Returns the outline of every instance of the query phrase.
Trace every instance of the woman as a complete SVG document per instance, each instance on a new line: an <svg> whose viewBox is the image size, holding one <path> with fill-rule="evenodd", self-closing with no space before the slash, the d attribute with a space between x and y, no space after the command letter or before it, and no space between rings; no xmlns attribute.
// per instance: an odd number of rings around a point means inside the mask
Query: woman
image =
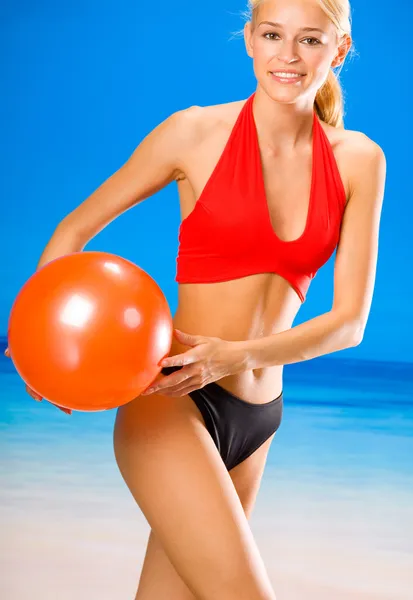
<svg viewBox="0 0 413 600"><path fill-rule="evenodd" d="M144 394L118 410L114 434L116 460L124 479L152 528L136 597L140 600L236 600L266 600L276 598L248 524L258 491L270 444L281 422L283 366L360 344L372 301L377 255L378 235L385 180L385 157L380 147L363 134L342 128L343 108L339 84L331 68L341 66L352 45L348 0L260 0L251 2L252 15L244 30L247 51L253 62L258 88L248 99L215 106L193 107L172 114L143 140L126 164L58 225L39 262L39 267L60 255L79 250L115 217L175 180L179 190L182 218L178 259L179 305L173 321L176 328L171 354L163 362L163 372ZM332 310L295 327L291 327L314 275L336 250Z"/></svg>

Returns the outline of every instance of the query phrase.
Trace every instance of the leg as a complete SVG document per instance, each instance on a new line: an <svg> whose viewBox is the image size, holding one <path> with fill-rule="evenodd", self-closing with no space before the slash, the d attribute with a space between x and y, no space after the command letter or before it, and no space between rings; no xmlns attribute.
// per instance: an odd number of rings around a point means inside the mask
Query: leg
<svg viewBox="0 0 413 600"><path fill-rule="evenodd" d="M174 568L158 538L151 528L145 556L140 576L138 588L136 595L135 600L195 600L197 599Z"/></svg>
<svg viewBox="0 0 413 600"><path fill-rule="evenodd" d="M241 502L247 518L250 518L255 504L264 470L270 446L275 435L275 432L271 437L258 448L252 455L236 466L229 473Z"/></svg>
<svg viewBox="0 0 413 600"><path fill-rule="evenodd" d="M155 533L151 529L146 553L139 581L139 586L135 600L195 600L195 597L174 568ZM247 518L250 518L259 488L269 448L275 433L256 452L231 470L230 475Z"/></svg>
<svg viewBox="0 0 413 600"><path fill-rule="evenodd" d="M123 477L174 568L194 596L202 600L274 600L275 596L251 532L239 498L230 477L193 401L187 396L180 398L170 398L154 394L150 399L142 396L118 410L114 435L116 458Z"/></svg>

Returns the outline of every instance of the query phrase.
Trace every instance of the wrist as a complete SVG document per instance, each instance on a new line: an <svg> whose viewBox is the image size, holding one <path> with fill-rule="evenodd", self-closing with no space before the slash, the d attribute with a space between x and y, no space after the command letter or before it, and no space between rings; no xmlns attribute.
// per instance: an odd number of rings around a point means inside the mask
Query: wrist
<svg viewBox="0 0 413 600"><path fill-rule="evenodd" d="M243 340L245 341L235 342L237 345L237 350L239 357L239 363L241 367L238 372L248 371L261 368L265 366L263 363L261 354L257 346L257 340Z"/></svg>
<svg viewBox="0 0 413 600"><path fill-rule="evenodd" d="M270 339L267 337L256 339L241 342L244 359L245 371L249 370L266 368L276 364L273 359L271 361L271 354L269 346Z"/></svg>

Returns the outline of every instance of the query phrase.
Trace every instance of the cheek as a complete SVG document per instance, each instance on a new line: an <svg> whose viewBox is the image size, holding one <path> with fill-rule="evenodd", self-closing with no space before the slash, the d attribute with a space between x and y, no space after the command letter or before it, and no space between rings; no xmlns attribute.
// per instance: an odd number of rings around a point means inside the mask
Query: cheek
<svg viewBox="0 0 413 600"><path fill-rule="evenodd" d="M254 43L253 49L254 59L258 65L261 64L266 65L264 64L273 58L276 52L275 47L270 44L262 39L258 38Z"/></svg>
<svg viewBox="0 0 413 600"><path fill-rule="evenodd" d="M322 81L326 78L333 59L329 52L319 51L307 52L305 58L303 55L303 58L310 72L312 72L315 78Z"/></svg>
<svg viewBox="0 0 413 600"><path fill-rule="evenodd" d="M255 74L257 78L265 77L270 69L270 65L273 65L275 61L275 54L268 51L268 49L263 49L263 51L254 53L253 65L253 69Z"/></svg>

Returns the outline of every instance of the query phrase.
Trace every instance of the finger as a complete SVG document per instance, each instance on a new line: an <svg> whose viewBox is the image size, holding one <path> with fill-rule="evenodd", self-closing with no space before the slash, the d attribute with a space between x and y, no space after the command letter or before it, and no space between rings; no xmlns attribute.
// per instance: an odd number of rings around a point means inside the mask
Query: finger
<svg viewBox="0 0 413 600"><path fill-rule="evenodd" d="M29 395L35 400L39 402L41 402L43 398L43 397L26 385L26 390Z"/></svg>
<svg viewBox="0 0 413 600"><path fill-rule="evenodd" d="M203 385L196 376L187 379L181 386L176 386L173 388L167 389L162 392L165 395L169 397L181 397L187 395L191 392L198 389L202 388Z"/></svg>
<svg viewBox="0 0 413 600"><path fill-rule="evenodd" d="M174 335L178 341L182 342L185 345L190 346L194 346L198 344L203 342L205 339L203 336L199 336L186 333L183 332L178 329L174 328Z"/></svg>
<svg viewBox="0 0 413 600"><path fill-rule="evenodd" d="M66 414L70 415L72 414L72 410L64 407L61 407L57 405L53 404L57 408L61 411L65 413Z"/></svg>
<svg viewBox="0 0 413 600"><path fill-rule="evenodd" d="M190 351L178 354L171 357L167 357L160 362L160 366L163 367L184 366L189 365L194 363L198 360L198 356L193 352L195 351L191 350Z"/></svg>
<svg viewBox="0 0 413 600"><path fill-rule="evenodd" d="M171 385L162 389L160 393L164 393L168 395L172 395L185 389L192 385L195 385L196 381L199 381L199 376L195 374L191 376L187 377L181 382L175 385Z"/></svg>
<svg viewBox="0 0 413 600"><path fill-rule="evenodd" d="M171 397L182 397L186 395L188 395L197 390L199 390L203 388L205 384L202 384L195 380L192 384L184 387L179 390L175 391L174 393L166 394L164 395L167 395Z"/></svg>
<svg viewBox="0 0 413 600"><path fill-rule="evenodd" d="M5 352L4 353L5 356L10 358L10 355L9 348L6 348Z"/></svg>
<svg viewBox="0 0 413 600"><path fill-rule="evenodd" d="M187 379L193 375L192 373L187 370L180 370L180 371L163 377L154 383L150 385L147 389L142 392L141 395L147 395L153 393L163 393L164 389L169 389L181 384Z"/></svg>

